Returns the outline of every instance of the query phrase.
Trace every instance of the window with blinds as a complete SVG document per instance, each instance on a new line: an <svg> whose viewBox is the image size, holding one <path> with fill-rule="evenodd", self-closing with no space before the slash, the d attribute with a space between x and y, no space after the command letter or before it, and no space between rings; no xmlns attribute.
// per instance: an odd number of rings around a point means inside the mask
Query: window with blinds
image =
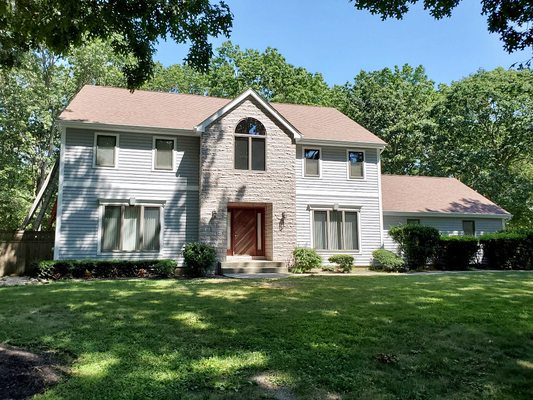
<svg viewBox="0 0 533 400"><path fill-rule="evenodd" d="M357 211L343 210L313 210L313 247L318 250L359 250L359 241L358 222L359 214Z"/></svg>
<svg viewBox="0 0 533 400"><path fill-rule="evenodd" d="M106 205L103 212L102 225L101 249L103 252L122 251L126 252L143 251L160 251L161 215L161 207L146 206Z"/></svg>

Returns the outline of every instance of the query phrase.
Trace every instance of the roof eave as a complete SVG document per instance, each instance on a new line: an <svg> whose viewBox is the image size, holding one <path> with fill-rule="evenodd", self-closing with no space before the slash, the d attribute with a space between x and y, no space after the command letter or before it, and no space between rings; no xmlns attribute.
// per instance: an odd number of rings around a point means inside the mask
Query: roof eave
<svg viewBox="0 0 533 400"><path fill-rule="evenodd" d="M87 121L75 121L58 119L56 122L59 127L85 129L113 131L136 133L172 135L189 136L199 136L199 133L194 130L188 129L167 128L159 127L140 126L120 124L111 124Z"/></svg>
<svg viewBox="0 0 533 400"><path fill-rule="evenodd" d="M356 141L329 140L327 139L306 139L304 138L297 142L304 145L312 145L335 146L341 146L345 147L347 146L354 147L373 148L382 150L386 147L386 143L379 143Z"/></svg>
<svg viewBox="0 0 533 400"><path fill-rule="evenodd" d="M505 219L507 220L512 218L512 214L508 213L504 214L486 213L474 213L452 212L441 212L419 211L390 211L384 210L382 215L391 216L415 216L438 217L456 217L479 218L492 218Z"/></svg>

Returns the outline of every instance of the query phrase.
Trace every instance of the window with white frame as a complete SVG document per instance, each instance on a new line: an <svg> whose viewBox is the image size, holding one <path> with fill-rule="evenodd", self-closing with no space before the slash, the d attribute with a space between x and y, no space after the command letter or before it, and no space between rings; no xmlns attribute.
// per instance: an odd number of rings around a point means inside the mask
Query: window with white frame
<svg viewBox="0 0 533 400"><path fill-rule="evenodd" d="M317 148L303 148L304 168L304 177L320 177L320 168L321 150Z"/></svg>
<svg viewBox="0 0 533 400"><path fill-rule="evenodd" d="M347 155L348 175L349 179L359 179L364 178L364 169L365 155L364 151L348 150Z"/></svg>
<svg viewBox="0 0 533 400"><path fill-rule="evenodd" d="M358 226L359 212L352 210L317 210L312 211L313 224L312 228L313 232L313 247L318 250L359 250L359 230Z"/></svg>
<svg viewBox="0 0 533 400"><path fill-rule="evenodd" d="M174 170L174 156L176 144L175 138L154 137L153 147L154 159L154 169L161 170Z"/></svg>
<svg viewBox="0 0 533 400"><path fill-rule="evenodd" d="M266 130L263 124L259 121L253 118L245 118L239 122L235 130L234 165L235 169L245 170L266 171Z"/></svg>
<svg viewBox="0 0 533 400"><path fill-rule="evenodd" d="M110 134L96 134L95 141L95 148L94 165L101 167L115 167L116 165L118 142L118 135Z"/></svg>
<svg viewBox="0 0 533 400"><path fill-rule="evenodd" d="M162 207L155 205L121 205L105 204L103 208L101 232L101 251L105 252L122 251L126 252L143 251L159 251L160 249L162 217Z"/></svg>

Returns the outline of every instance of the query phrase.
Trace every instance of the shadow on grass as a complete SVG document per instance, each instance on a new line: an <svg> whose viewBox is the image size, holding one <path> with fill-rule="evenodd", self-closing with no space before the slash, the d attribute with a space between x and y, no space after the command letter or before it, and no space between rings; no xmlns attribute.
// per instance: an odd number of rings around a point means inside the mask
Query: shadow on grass
<svg viewBox="0 0 533 400"><path fill-rule="evenodd" d="M533 353L532 304L533 275L485 274L474 275L343 278L295 278L276 281L199 280L187 281L93 281L76 283L62 282L46 286L0 289L0 342L72 352L77 358L71 378L45 394L43 398L275 398L279 393L268 385L257 385L255 377L267 374L273 387L288 388L296 398L322 398L335 393L352 397L385 397L408 398L441 397L501 397L526 398L532 389L533 370L529 367ZM377 354L392 354L397 362L385 365L376 360Z"/></svg>

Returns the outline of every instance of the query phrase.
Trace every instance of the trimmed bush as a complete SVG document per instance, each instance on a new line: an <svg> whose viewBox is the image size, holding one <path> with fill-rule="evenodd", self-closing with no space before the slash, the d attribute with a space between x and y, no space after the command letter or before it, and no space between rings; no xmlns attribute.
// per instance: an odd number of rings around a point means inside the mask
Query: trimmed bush
<svg viewBox="0 0 533 400"><path fill-rule="evenodd" d="M369 269L378 271L391 272L405 272L405 263L403 259L393 252L385 249L378 249L373 251L373 262Z"/></svg>
<svg viewBox="0 0 533 400"><path fill-rule="evenodd" d="M329 256L328 261L337 265L337 270L342 273L349 272L351 271L354 263L354 257L350 255L340 254L337 255Z"/></svg>
<svg viewBox="0 0 533 400"><path fill-rule="evenodd" d="M393 240L398 243L400 252L404 258L406 266L410 270L424 269L432 260L435 254L439 241L440 235L438 230L432 227L421 225L410 225L406 224L393 227L389 230L389 234Z"/></svg>
<svg viewBox="0 0 533 400"><path fill-rule="evenodd" d="M477 238L473 236L441 236L439 241L438 248L435 258L435 267L442 270L468 270L479 250L479 246Z"/></svg>
<svg viewBox="0 0 533 400"><path fill-rule="evenodd" d="M199 242L192 242L186 244L183 251L185 274L190 277L197 277L204 276L214 270L215 264L217 260L217 257L215 248L207 244Z"/></svg>
<svg viewBox="0 0 533 400"><path fill-rule="evenodd" d="M38 263L37 268L39 277L45 279L50 279L75 278L79 279L96 278L117 278L140 277L166 277L173 276L177 265L176 260L164 259L162 260L138 260L134 261L128 260L46 260Z"/></svg>
<svg viewBox="0 0 533 400"><path fill-rule="evenodd" d="M318 254L315 249L307 248L295 248L294 252L293 250L294 263L291 269L291 272L298 273L304 273L309 271L315 268L319 268L322 263L322 259Z"/></svg>
<svg viewBox="0 0 533 400"><path fill-rule="evenodd" d="M520 231L507 231L482 235L479 239L480 244L483 251L483 262L482 267L489 269L533 269L533 230L522 230Z"/></svg>

